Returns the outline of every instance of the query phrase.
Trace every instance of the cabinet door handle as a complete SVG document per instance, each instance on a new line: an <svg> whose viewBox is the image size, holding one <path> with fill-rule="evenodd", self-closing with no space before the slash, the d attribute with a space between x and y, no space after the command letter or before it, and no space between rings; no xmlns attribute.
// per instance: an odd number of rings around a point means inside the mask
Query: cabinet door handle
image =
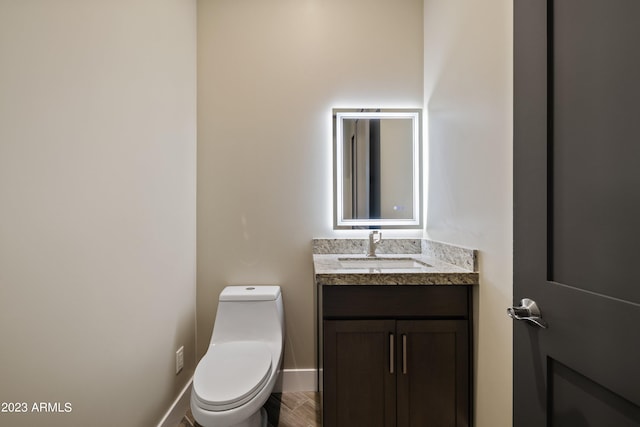
<svg viewBox="0 0 640 427"><path fill-rule="evenodd" d="M407 374L407 335L403 333L402 338L402 372L403 374Z"/></svg>
<svg viewBox="0 0 640 427"><path fill-rule="evenodd" d="M390 374L394 374L394 364L395 366L394 357L394 352L395 354L394 347L395 347L394 342L394 334L390 332L389 337L389 372Z"/></svg>

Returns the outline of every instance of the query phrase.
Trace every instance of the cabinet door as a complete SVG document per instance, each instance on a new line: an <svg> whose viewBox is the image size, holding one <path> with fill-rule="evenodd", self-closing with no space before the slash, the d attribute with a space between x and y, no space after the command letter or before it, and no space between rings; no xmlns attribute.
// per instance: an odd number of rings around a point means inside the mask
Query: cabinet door
<svg viewBox="0 0 640 427"><path fill-rule="evenodd" d="M324 347L323 351L324 365L324 384L323 425L333 427L354 427L358 426L377 427L396 427L396 405L395 342L395 320L324 320Z"/></svg>
<svg viewBox="0 0 640 427"><path fill-rule="evenodd" d="M467 320L407 320L397 322L398 348L398 402L397 406L398 427L467 427L469 423L469 346Z"/></svg>

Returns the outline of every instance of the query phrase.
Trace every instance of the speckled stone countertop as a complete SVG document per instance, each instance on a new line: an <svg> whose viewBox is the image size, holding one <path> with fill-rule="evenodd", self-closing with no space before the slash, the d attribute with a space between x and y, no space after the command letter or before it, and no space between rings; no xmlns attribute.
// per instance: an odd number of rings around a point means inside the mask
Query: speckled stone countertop
<svg viewBox="0 0 640 427"><path fill-rule="evenodd" d="M315 279L317 285L477 285L479 278L477 270L477 251L423 239L395 239L383 240L384 245L379 246L378 259L393 258L411 258L428 265L422 267L405 269L397 268L345 268L340 261L349 258L362 258L368 240L356 239L313 239L313 255Z"/></svg>

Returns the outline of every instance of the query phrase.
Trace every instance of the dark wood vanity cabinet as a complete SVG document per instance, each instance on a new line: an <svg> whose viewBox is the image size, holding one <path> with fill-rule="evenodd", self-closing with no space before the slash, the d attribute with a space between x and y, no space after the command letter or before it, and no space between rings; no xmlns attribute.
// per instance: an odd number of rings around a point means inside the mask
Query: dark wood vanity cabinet
<svg viewBox="0 0 640 427"><path fill-rule="evenodd" d="M355 427L359 426L402 427L465 427L470 425L470 286L361 286L340 286L322 286L320 299L321 331L322 342L319 349L323 426L328 427Z"/></svg>

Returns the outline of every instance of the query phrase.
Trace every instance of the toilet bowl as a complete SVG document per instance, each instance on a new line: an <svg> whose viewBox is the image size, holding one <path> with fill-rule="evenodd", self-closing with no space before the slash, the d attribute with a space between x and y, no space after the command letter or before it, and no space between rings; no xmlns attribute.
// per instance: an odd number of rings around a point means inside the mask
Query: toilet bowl
<svg viewBox="0 0 640 427"><path fill-rule="evenodd" d="M194 375L190 404L192 413L196 421L203 427L263 427L267 425L266 412L262 407L270 395L280 372L284 335L284 318L282 298L279 286L227 286L220 295L217 312L209 348L197 366Z"/></svg>

